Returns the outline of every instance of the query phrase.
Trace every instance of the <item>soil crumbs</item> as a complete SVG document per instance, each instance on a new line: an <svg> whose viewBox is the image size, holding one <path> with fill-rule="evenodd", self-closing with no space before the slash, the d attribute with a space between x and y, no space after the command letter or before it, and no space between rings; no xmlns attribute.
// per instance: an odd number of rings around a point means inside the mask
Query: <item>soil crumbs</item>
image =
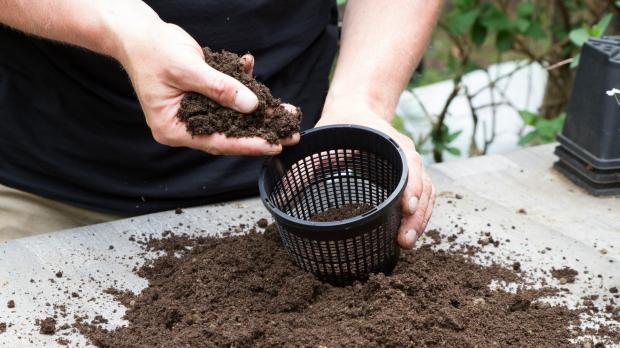
<svg viewBox="0 0 620 348"><path fill-rule="evenodd" d="M349 203L351 204L346 204L336 207L329 208L322 212L314 215L310 217L309 221L321 222L338 221L347 219L355 217L363 214L369 211L375 207L369 204L363 203Z"/></svg>
<svg viewBox="0 0 620 348"><path fill-rule="evenodd" d="M206 63L218 70L233 77L241 82L257 95L259 102L258 108L252 114L244 114L220 105L207 97L196 93L186 93L182 100L178 114L178 118L186 124L187 131L194 136L199 135L208 135L219 132L231 137L250 137L257 136L265 139L271 143L278 143L279 139L287 138L298 132L301 118L301 112L299 108L293 114L281 105L282 101L273 97L268 87L259 82L249 74L245 73L243 66L238 55L229 51L213 52L208 48L203 48Z"/></svg>
<svg viewBox="0 0 620 348"><path fill-rule="evenodd" d="M551 347L574 346L569 340L581 332L571 327L579 323L579 311L560 306L552 306L538 300L553 293L551 289L523 290L513 293L490 289L492 281L520 282L521 278L513 271L496 265L484 267L473 262L464 255L435 250L427 244L412 252L404 252L392 276L372 275L366 283L340 288L321 283L310 274L302 272L291 263L281 244L274 225L269 225L263 235L252 230L247 235L222 238L204 237L193 238L171 234L163 239L152 239L146 243L146 250L165 252L161 257L148 262L136 272L149 281L149 286L138 294L111 289L117 300L126 306L128 325L109 331L96 322L75 324L77 328L97 347L274 347L278 346L335 347L343 346L394 347L429 346L480 347L486 346Z"/></svg>
<svg viewBox="0 0 620 348"><path fill-rule="evenodd" d="M557 269L552 269L551 272L552 276L560 281L560 283L564 284L565 283L574 283L578 273L577 271L569 267L563 267L565 268Z"/></svg>
<svg viewBox="0 0 620 348"><path fill-rule="evenodd" d="M40 329L39 333L46 335L53 335L56 331L56 320L52 317L48 317L42 320L38 320L37 319L36 324Z"/></svg>

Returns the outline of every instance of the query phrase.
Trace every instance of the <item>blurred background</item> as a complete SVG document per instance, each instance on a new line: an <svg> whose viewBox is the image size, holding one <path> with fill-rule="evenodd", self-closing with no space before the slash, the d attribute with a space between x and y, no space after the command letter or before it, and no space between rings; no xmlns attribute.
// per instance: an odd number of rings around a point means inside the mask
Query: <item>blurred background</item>
<svg viewBox="0 0 620 348"><path fill-rule="evenodd" d="M619 34L620 0L445 0L445 6L431 42L418 69L401 95L393 123L396 128L413 138L426 163L440 162L460 158L510 151L520 147L553 142L564 121L564 112L569 98L581 47L588 38ZM346 6L346 0L338 0L341 17Z"/></svg>

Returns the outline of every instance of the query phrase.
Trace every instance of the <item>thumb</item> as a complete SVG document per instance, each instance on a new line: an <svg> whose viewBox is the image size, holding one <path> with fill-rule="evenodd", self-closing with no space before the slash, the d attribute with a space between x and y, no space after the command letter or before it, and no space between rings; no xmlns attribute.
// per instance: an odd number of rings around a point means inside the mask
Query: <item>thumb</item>
<svg viewBox="0 0 620 348"><path fill-rule="evenodd" d="M201 64L200 66L191 77L182 82L187 89L204 95L223 106L227 107L242 113L252 113L258 106L258 98L252 91L236 79L217 70L206 64Z"/></svg>

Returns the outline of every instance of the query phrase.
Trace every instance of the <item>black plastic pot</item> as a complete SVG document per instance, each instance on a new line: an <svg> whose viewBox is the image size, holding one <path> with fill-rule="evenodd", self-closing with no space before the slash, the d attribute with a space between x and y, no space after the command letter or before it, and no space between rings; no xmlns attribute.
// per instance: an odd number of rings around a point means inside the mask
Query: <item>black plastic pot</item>
<svg viewBox="0 0 620 348"><path fill-rule="evenodd" d="M554 166L561 172L594 195L607 195L620 194L620 107L614 98L607 95L606 91L620 87L620 37L591 38L583 46L570 101L567 110L567 117L562 132L557 137L560 145L556 151L561 160Z"/></svg>
<svg viewBox="0 0 620 348"><path fill-rule="evenodd" d="M262 168L259 180L260 195L266 207L273 216L285 248L295 263L303 269L312 273L320 279L335 285L347 285L357 280L363 281L372 273L391 273L396 264L400 250L396 240L401 218L401 198L408 176L406 160L403 152L394 140L381 133L366 127L347 125L339 125L316 128L302 133L300 144L285 148L282 153L269 159ZM339 221L323 222L310 221L311 217L328 209L351 203L364 203L372 205L373 209L359 216Z"/></svg>

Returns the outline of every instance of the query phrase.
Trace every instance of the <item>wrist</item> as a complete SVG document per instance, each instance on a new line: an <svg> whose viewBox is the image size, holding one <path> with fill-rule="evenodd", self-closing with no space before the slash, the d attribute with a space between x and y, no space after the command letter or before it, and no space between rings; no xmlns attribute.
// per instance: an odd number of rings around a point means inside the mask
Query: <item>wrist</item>
<svg viewBox="0 0 620 348"><path fill-rule="evenodd" d="M378 118L390 121L393 116L394 109L381 100L376 98L371 94L365 92L353 91L339 91L330 87L322 113L322 119L332 121L336 119L342 123L359 123L359 121L366 119L374 119Z"/></svg>
<svg viewBox="0 0 620 348"><path fill-rule="evenodd" d="M129 53L132 49L140 46L142 42L155 36L155 28L165 24L153 10L141 0L114 0L101 2L101 7L102 21L99 45L100 45L99 52L110 56L116 59L124 66L128 63L129 57Z"/></svg>

